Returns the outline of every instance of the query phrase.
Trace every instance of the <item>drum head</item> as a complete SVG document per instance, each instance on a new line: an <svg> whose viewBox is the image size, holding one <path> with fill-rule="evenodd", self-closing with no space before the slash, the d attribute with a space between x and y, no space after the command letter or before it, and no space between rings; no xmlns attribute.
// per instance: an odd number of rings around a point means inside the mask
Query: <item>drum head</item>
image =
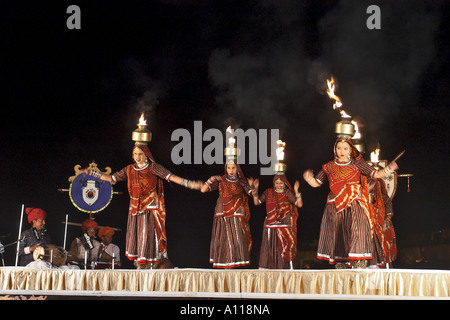
<svg viewBox="0 0 450 320"><path fill-rule="evenodd" d="M46 245L44 246L39 246L34 250L33 255L34 260L42 260L51 263L55 266L59 267L65 264L67 259L67 253L64 249L64 248L54 245Z"/></svg>
<svg viewBox="0 0 450 320"><path fill-rule="evenodd" d="M37 246L33 252L33 258L35 261L40 260L42 260L45 254L45 250L44 247L40 246Z"/></svg>

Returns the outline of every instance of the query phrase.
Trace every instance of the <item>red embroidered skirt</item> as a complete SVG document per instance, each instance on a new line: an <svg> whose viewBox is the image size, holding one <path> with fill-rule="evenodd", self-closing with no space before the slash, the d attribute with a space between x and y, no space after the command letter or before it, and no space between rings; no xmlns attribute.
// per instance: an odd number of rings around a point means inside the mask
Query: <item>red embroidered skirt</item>
<svg viewBox="0 0 450 320"><path fill-rule="evenodd" d="M214 218L210 249L210 263L212 263L214 268L231 268L250 265L250 255L249 246L247 242L240 216L215 216Z"/></svg>

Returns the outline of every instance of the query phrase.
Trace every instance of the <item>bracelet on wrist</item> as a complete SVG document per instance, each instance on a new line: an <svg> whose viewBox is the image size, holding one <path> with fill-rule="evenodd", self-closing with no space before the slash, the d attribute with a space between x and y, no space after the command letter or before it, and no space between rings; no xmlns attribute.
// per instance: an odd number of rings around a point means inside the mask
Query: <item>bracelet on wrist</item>
<svg viewBox="0 0 450 320"><path fill-rule="evenodd" d="M189 180L182 178L181 184L185 187L191 189L193 189L195 182L191 180Z"/></svg>

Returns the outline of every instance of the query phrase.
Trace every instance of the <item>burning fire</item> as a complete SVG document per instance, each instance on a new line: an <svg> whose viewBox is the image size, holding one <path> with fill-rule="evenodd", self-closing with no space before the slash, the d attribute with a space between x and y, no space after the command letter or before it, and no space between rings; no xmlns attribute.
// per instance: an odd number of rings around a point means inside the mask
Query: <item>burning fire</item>
<svg viewBox="0 0 450 320"><path fill-rule="evenodd" d="M371 158L371 162L374 163L378 163L379 161L379 154L380 150L378 147L373 153L372 151L370 156Z"/></svg>
<svg viewBox="0 0 450 320"><path fill-rule="evenodd" d="M353 137L351 138L354 139L361 139L361 133L359 131L358 125L356 121L353 120L351 121L354 125L355 129L355 133Z"/></svg>
<svg viewBox="0 0 450 320"><path fill-rule="evenodd" d="M142 126L146 126L147 124L147 122L144 118L144 113L142 113L140 118L139 119L139 124L137 125Z"/></svg>
<svg viewBox="0 0 450 320"><path fill-rule="evenodd" d="M351 116L347 114L344 110L341 109L342 105L343 105L339 97L335 95L335 82L333 77L331 77L331 81L327 79L327 84L328 90L327 88L327 93L330 98L335 100L335 104L334 102L333 107L334 110L339 109L339 111L341 115L342 118L351 118Z"/></svg>
<svg viewBox="0 0 450 320"><path fill-rule="evenodd" d="M335 84L334 79L332 76L330 81L327 78L327 87L328 85L327 93L330 98L335 100L336 101L334 105L333 104L333 109L340 108L342 105L342 103L339 97L335 95Z"/></svg>
<svg viewBox="0 0 450 320"><path fill-rule="evenodd" d="M277 147L276 152L277 160L280 161L284 160L284 151L286 143L280 140L277 141L278 149Z"/></svg>
<svg viewBox="0 0 450 320"><path fill-rule="evenodd" d="M229 142L229 147L232 148L235 146L236 139L234 137L230 137L228 140Z"/></svg>
<svg viewBox="0 0 450 320"><path fill-rule="evenodd" d="M234 137L230 137L228 140L230 149L231 148L234 148L236 140ZM232 131L231 126L230 126L226 129L226 133L227 132L231 134L233 133L233 129Z"/></svg>
<svg viewBox="0 0 450 320"><path fill-rule="evenodd" d="M341 117L344 118L350 118L352 117L343 110L340 110Z"/></svg>

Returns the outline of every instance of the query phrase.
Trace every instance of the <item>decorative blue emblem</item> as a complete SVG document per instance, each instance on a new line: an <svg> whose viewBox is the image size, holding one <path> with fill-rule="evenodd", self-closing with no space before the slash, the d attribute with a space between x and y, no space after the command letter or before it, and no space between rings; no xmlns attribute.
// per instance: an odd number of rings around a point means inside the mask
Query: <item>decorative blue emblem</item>
<svg viewBox="0 0 450 320"><path fill-rule="evenodd" d="M96 213L106 208L112 200L113 191L112 186L108 181L104 181L97 177L85 173L85 170L79 165L74 166L75 174L69 178L70 183L69 193L70 199L74 206L81 211L89 213ZM96 171L103 174L111 174L111 168L107 167L105 173L98 170L96 162L91 162L88 168L88 172Z"/></svg>
<svg viewBox="0 0 450 320"><path fill-rule="evenodd" d="M70 198L75 207L84 212L93 213L99 212L108 206L112 198L113 193L111 184L98 178L85 174L80 174L71 183L69 191Z"/></svg>

